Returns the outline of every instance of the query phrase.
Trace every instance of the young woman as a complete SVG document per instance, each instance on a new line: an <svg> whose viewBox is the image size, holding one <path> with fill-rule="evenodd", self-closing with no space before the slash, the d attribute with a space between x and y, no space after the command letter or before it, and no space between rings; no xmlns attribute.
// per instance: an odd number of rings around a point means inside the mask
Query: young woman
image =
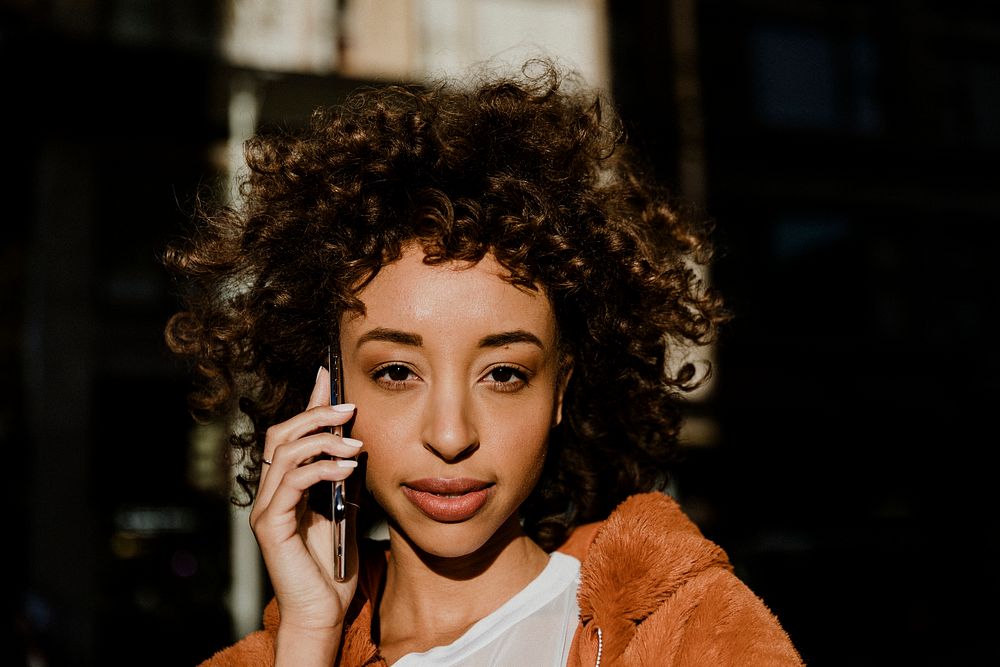
<svg viewBox="0 0 1000 667"><path fill-rule="evenodd" d="M202 228L166 255L186 289L187 305L166 326L171 349L192 359L202 382L191 397L196 416L210 418L238 408L252 420L253 432L232 439L246 466L239 480L253 505L250 518L276 595L264 612L264 627L206 660L205 665L800 665L801 659L774 615L733 573L722 549L708 542L663 490L682 419L683 395L700 381L692 363L676 363L686 347L708 342L727 316L717 296L698 280L694 265L709 260L708 230L676 214L661 190L646 182L624 144L617 118L601 98L545 62L531 62L515 77L358 91L337 108L318 111L301 132L263 132L247 145L248 172L241 206L204 214ZM358 511L349 513L347 577L336 577L330 515L313 502L335 482L344 482ZM332 405L327 350L339 352L345 400ZM372 539L369 529L381 521L389 540Z"/></svg>

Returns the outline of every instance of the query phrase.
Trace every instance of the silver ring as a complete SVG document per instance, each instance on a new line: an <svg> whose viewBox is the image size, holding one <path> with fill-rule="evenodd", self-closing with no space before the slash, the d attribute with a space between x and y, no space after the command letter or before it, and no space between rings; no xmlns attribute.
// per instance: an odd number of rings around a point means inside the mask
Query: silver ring
<svg viewBox="0 0 1000 667"><path fill-rule="evenodd" d="M262 463L267 465L271 465L272 463L272 461L267 459L262 459Z"/></svg>

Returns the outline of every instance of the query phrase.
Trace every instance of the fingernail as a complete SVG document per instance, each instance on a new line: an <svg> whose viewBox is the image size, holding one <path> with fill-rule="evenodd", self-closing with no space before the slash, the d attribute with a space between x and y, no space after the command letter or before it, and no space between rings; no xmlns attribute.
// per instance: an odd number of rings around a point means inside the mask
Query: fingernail
<svg viewBox="0 0 1000 667"><path fill-rule="evenodd" d="M325 369L322 365L318 368L315 380L316 383L318 383L323 370Z"/></svg>
<svg viewBox="0 0 1000 667"><path fill-rule="evenodd" d="M332 405L333 410L338 412L345 413L353 412L355 409L355 405L351 403L342 403L344 404Z"/></svg>
<svg viewBox="0 0 1000 667"><path fill-rule="evenodd" d="M348 459L339 459L335 462L339 467L348 468L355 468L358 466L358 462L356 460Z"/></svg>
<svg viewBox="0 0 1000 667"><path fill-rule="evenodd" d="M347 437L342 438L344 443L352 447L359 448L363 447L363 442L359 440L353 438Z"/></svg>

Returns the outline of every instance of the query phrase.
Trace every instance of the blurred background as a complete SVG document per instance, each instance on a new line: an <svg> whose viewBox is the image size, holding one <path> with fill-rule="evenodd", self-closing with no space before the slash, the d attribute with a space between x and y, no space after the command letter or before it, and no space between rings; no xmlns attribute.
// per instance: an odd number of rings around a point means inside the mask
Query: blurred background
<svg viewBox="0 0 1000 667"><path fill-rule="evenodd" d="M243 139L263 123L301 124L311 109L366 83L426 80L482 60L517 63L524 55L554 55L609 93L658 176L691 208L716 222L719 258L710 278L727 296L737 318L711 351L718 374L695 400L673 491L704 532L727 550L739 574L778 615L810 666L1000 664L995 630L1000 579L991 421L1000 377L993 313L998 295L996 226L1000 223L1000 4L990 0L304 0L5 0L0 11L4 185L0 263L0 441L4 467L5 665L192 665L258 625L267 587L244 515L228 505L230 471L222 467L223 427L194 427L184 404L190 378L164 348L161 328L177 302L157 258L166 242L181 231L199 189L225 198Z"/></svg>

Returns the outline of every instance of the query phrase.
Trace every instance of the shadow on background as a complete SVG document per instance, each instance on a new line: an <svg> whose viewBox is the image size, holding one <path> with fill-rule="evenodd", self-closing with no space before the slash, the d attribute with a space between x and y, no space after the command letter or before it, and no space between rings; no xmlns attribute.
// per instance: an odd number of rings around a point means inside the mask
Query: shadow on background
<svg viewBox="0 0 1000 667"><path fill-rule="evenodd" d="M1000 10L991 2L702 1L695 29L680 20L676 3L612 3L613 92L633 136L664 181L701 194L699 205L717 223L720 258L713 277L737 315L718 346L715 391L703 407L718 426L715 439L687 450L676 477L679 498L705 531L729 552L740 574L777 613L810 665L977 664L1000 660L991 625L995 615L977 610L1000 592L993 475L986 459L1000 372L992 322L998 294L996 272L1000 135ZM212 54L219 21L211 3L182 3L188 14L160 16L164 26L188 21L184 49L159 31L138 44L113 38L114 2L85 30L68 32L50 7L24 1L0 12L0 47L8 82L4 112L5 228L0 246L2 291L0 443L8 470L4 501L10 570L4 664L77 665L191 665L234 638L226 603L229 524L224 485L199 478L184 400L189 376L162 347L162 325L176 303L155 256L183 224L198 188L218 183L218 149L228 137L225 103L231 72ZM356 82L335 78L284 77L269 81L264 116L296 123L316 102L334 102ZM686 59L682 41L695 36L698 60ZM689 97L678 81L697 84L698 97Z"/></svg>

